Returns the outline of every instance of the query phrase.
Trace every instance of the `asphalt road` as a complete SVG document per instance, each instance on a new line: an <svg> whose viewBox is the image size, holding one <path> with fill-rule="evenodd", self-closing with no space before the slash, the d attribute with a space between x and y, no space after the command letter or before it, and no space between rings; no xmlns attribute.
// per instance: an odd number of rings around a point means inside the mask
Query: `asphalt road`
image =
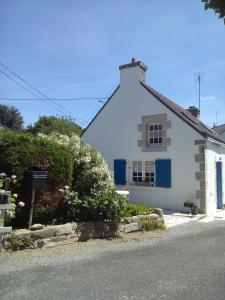
<svg viewBox="0 0 225 300"><path fill-rule="evenodd" d="M209 223L195 222L178 226L161 235L152 238L128 241L116 241L110 242L104 241L83 243L77 246L71 245L43 250L31 250L9 255L1 255L0 260L0 300L19 299L73 299L77 300L114 299L204 299L214 300L225 299L225 221L214 221Z"/></svg>

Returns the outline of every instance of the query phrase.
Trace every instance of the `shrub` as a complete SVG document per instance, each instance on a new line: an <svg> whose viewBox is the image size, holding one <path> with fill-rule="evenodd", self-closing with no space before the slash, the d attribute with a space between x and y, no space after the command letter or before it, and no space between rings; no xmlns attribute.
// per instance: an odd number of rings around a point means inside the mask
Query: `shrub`
<svg viewBox="0 0 225 300"><path fill-rule="evenodd" d="M12 233L6 238L5 249L11 251L15 251L29 248L33 248L34 242L35 241L34 238L26 236L18 236L14 234L16 233Z"/></svg>
<svg viewBox="0 0 225 300"><path fill-rule="evenodd" d="M153 220L146 218L141 218L138 222L141 226L141 228L143 231L156 230L156 229L165 230L165 226L163 221L158 219L151 219Z"/></svg>
<svg viewBox="0 0 225 300"><path fill-rule="evenodd" d="M52 133L53 132L57 132L61 134L65 134L69 136L72 134L76 134L79 135L82 133L82 129L79 125L74 122L72 118L51 116L41 116L37 122L32 126L28 126L27 130L32 133L35 134L42 133L47 135Z"/></svg>
<svg viewBox="0 0 225 300"><path fill-rule="evenodd" d="M14 226L26 225L30 204L31 193L30 188L24 180L24 175L26 171L30 169L43 170L48 170L49 182L48 190L37 192L35 199L35 206L45 206L56 207L60 200L60 196L57 190L67 184L71 184L73 163L72 156L67 147L46 138L42 136L34 137L30 134L26 133L20 133L5 129L1 129L0 132L0 170L8 174L16 174L18 179L17 183L14 188L13 193L18 193L19 197L18 201L23 201L27 204L23 210L19 210L16 214L16 220L12 222Z"/></svg>
<svg viewBox="0 0 225 300"><path fill-rule="evenodd" d="M67 191L64 201L64 207L67 208L63 211L68 211L67 217L67 221L106 221L110 222L119 223L124 214L125 208L126 208L127 200L122 196L117 194L115 190L111 188L105 191L99 192L92 196L86 196L79 200L78 194L72 191L73 192Z"/></svg>
<svg viewBox="0 0 225 300"><path fill-rule="evenodd" d="M91 196L100 191L104 191L114 186L112 174L109 169L106 162L98 151L88 145L84 145L78 136L74 135L70 137L56 133L51 134L53 135L47 137L47 138L55 141L60 144L67 145L72 155L74 164L73 169L73 175L72 186L73 190L77 192L80 198L87 196Z"/></svg>
<svg viewBox="0 0 225 300"><path fill-rule="evenodd" d="M56 211L52 206L44 205L46 206L39 204L34 207L33 219L33 223L39 223L47 225L51 225L52 224L54 219L55 219L55 215Z"/></svg>
<svg viewBox="0 0 225 300"><path fill-rule="evenodd" d="M8 174L17 174L18 179L22 180L25 172L30 168L35 168L41 170L48 170L51 183L61 183L61 185L66 184L71 181L72 171L72 158L67 148L43 137L33 137L32 135L25 133L18 133L10 130L2 129L0 132L0 170Z"/></svg>
<svg viewBox="0 0 225 300"><path fill-rule="evenodd" d="M154 213L155 209L152 207L142 204L134 204L128 203L125 210L124 217L129 217L139 215L145 215L149 214Z"/></svg>

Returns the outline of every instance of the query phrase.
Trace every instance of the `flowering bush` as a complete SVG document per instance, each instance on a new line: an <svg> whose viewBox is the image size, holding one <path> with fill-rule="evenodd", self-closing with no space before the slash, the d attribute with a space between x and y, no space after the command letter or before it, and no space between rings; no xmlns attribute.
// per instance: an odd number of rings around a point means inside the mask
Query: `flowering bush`
<svg viewBox="0 0 225 300"><path fill-rule="evenodd" d="M78 193L69 190L65 190L65 196L63 201L63 205L66 218L66 221L99 221L99 220L117 223L119 223L124 214L126 208L127 202L126 198L116 193L115 188L110 188L107 190L98 192L94 195L90 196L85 196L81 199L79 198Z"/></svg>
<svg viewBox="0 0 225 300"><path fill-rule="evenodd" d="M99 152L92 147L88 145L84 145L78 136L74 135L70 137L56 133L51 134L48 138L60 144L66 145L69 149L72 155L74 163L73 172L72 189L76 191L80 197L93 195L100 191L103 191L113 187L114 186L113 179L112 175L105 161Z"/></svg>
<svg viewBox="0 0 225 300"><path fill-rule="evenodd" d="M8 176L4 173L0 173L0 191L4 192L6 191L5 188L8 192L10 190L12 193L12 190L17 181L17 176L15 175L10 176L12 177L6 177ZM12 220L11 219L15 218L16 213L17 203L18 194L14 193L15 194L11 194L10 201L10 202L13 206L12 208L8 209L5 210L5 219L6 223L8 223ZM22 202L19 202L18 204L18 208L19 206L23 207L26 205ZM4 197L9 197L6 195L1 195Z"/></svg>

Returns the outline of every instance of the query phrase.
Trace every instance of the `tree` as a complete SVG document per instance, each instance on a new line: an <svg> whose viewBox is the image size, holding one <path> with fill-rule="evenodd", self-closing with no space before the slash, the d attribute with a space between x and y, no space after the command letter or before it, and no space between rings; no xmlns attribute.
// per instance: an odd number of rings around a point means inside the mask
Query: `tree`
<svg viewBox="0 0 225 300"><path fill-rule="evenodd" d="M203 0L201 1L206 4L204 4L205 10L209 9L213 9L217 15L218 14L219 14L219 18L223 18L224 22L225 25L225 1L223 0Z"/></svg>
<svg viewBox="0 0 225 300"><path fill-rule="evenodd" d="M28 126L27 130L31 132L35 135L39 133L41 133L47 135L51 134L53 132L57 132L61 134L70 136L74 134L80 135L82 132L82 128L72 120L72 118L59 117L53 116L41 116L38 121L33 125L35 126Z"/></svg>
<svg viewBox="0 0 225 300"><path fill-rule="evenodd" d="M11 129L17 130L21 130L23 127L23 118L21 114L18 109L12 106L5 105L1 105L0 103L0 124Z"/></svg>

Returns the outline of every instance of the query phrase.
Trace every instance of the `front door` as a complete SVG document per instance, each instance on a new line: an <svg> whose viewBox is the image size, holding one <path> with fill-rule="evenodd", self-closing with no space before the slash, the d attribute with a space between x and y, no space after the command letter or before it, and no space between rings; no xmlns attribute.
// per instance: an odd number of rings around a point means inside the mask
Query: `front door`
<svg viewBox="0 0 225 300"><path fill-rule="evenodd" d="M217 163L216 161L216 177L217 193L217 207L218 209L222 209L223 205L222 192L222 162L218 161Z"/></svg>

